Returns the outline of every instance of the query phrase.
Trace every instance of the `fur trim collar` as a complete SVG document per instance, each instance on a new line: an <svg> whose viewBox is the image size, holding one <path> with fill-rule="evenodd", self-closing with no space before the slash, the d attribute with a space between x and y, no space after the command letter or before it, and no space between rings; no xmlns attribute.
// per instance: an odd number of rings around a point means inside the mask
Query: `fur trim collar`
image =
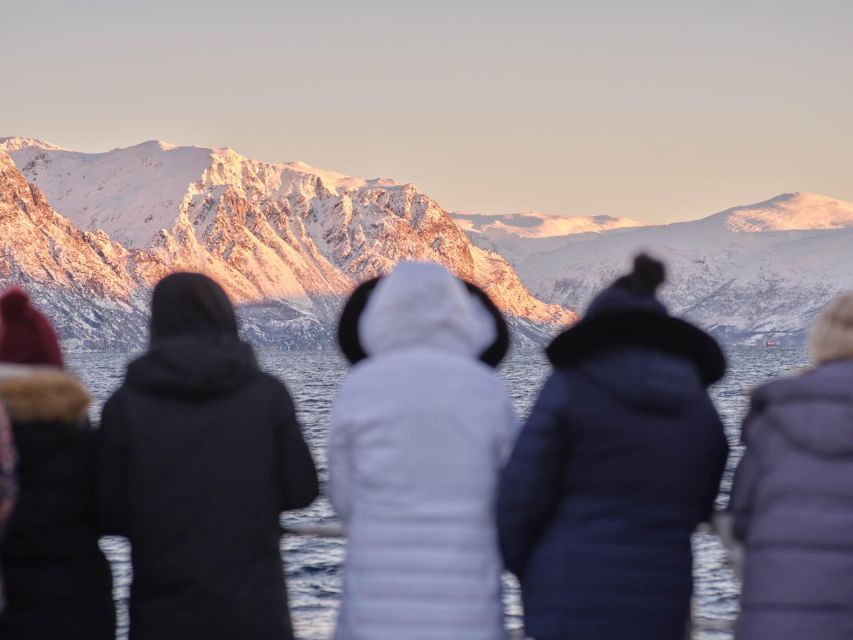
<svg viewBox="0 0 853 640"><path fill-rule="evenodd" d="M709 335L686 321L659 313L644 311L628 311L619 313L603 313L584 319L567 329L553 340L545 350L554 368L570 367L605 352L623 348L637 347L657 350L687 359L695 365L704 383L709 385L721 379L725 373L726 367L725 356L716 341Z"/></svg>
<svg viewBox="0 0 853 640"><path fill-rule="evenodd" d="M356 288L346 302L341 313L338 328L338 343L347 360L353 365L368 357L361 343L358 326L360 318L366 307L370 297L382 276L365 281ZM503 315L485 291L476 285L463 281L470 294L476 297L494 320L496 336L492 344L479 355L479 359L484 363L494 368L498 366L508 352L510 344L510 335L507 323Z"/></svg>
<svg viewBox="0 0 853 640"><path fill-rule="evenodd" d="M85 417L90 401L90 396L76 378L60 368L51 366L35 366L1 365L0 370L0 400L6 408L13 422L19 423L56 421L67 422L77 421Z"/></svg>

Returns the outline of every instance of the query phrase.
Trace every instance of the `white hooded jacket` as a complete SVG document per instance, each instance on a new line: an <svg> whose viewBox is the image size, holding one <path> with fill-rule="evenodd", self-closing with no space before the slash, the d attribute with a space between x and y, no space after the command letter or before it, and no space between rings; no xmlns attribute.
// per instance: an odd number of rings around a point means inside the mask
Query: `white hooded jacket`
<svg viewBox="0 0 853 640"><path fill-rule="evenodd" d="M510 400L501 378L476 358L495 338L494 321L458 280L437 264L403 263L378 283L359 322L359 335L369 357L353 368L336 398L329 439L329 498L349 530L343 596L335 640L493 640L504 637L500 578L502 567L498 549L494 510L499 469L511 447L516 430Z"/></svg>

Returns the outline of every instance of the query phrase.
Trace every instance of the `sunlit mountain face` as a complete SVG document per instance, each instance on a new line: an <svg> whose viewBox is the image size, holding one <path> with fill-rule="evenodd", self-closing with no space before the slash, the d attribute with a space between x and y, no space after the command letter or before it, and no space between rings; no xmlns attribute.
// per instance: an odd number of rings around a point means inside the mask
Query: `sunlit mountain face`
<svg viewBox="0 0 853 640"><path fill-rule="evenodd" d="M136 328L125 333L141 337L148 291L160 277L173 270L200 270L219 280L240 305L247 335L261 343L295 348L328 344L342 299L359 282L385 272L402 260L430 260L442 263L459 276L482 286L510 317L522 340L540 340L576 316L560 305L542 303L528 292L508 262L497 253L475 245L437 203L411 185L383 179L366 180L314 168L302 163L263 164L226 149L179 147L158 141L96 154L74 152L30 138L0 139L3 161L4 227L8 227L2 258L11 266L2 273L3 284L18 282L32 289L35 300L64 309L63 334L74 344L86 347L108 346L122 340L122 324ZM116 322L116 335L107 335L94 311L101 307L129 316L127 322ZM85 298L94 312L74 318L77 298ZM36 232L44 246L39 251L22 230ZM57 266L57 258L74 251L81 254ZM39 194L26 201L15 194Z"/></svg>
<svg viewBox="0 0 853 640"><path fill-rule="evenodd" d="M179 147L158 140L98 154L76 152L30 138L0 138L0 201L3 231L0 284L20 283L32 290L37 301L55 307L61 331L72 347L91 348L142 343L149 290L164 274L177 269L203 271L220 281L241 306L245 334L257 342L291 349L330 345L341 301L358 282L385 272L404 259L439 261L463 278L483 286L510 317L522 344L541 342L584 310L594 293L625 271L637 251L649 251L667 262L670 276L662 294L674 312L686 316L728 341L760 340L767 336L801 341L816 312L834 295L853 288L853 204L816 194L788 193L754 205L738 206L696 221L654 226L612 215L554 216L536 212L509 214L450 213L411 184L347 176L298 163L263 163L226 149Z"/></svg>

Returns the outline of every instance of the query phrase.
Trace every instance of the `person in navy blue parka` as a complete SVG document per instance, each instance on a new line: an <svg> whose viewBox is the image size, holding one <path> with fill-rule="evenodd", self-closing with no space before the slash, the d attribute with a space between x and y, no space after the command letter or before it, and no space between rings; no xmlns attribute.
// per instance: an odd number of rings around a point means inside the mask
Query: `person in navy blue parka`
<svg viewBox="0 0 853 640"><path fill-rule="evenodd" d="M682 640L689 617L692 588L691 532L711 515L729 449L722 424L705 388L725 374L725 358L713 338L684 321L671 317L654 293L664 279L664 265L642 254L636 258L633 273L622 277L595 298L584 318L553 341L546 351L554 367L521 434L503 474L498 505L499 534L506 567L521 580L526 633L537 640Z"/></svg>

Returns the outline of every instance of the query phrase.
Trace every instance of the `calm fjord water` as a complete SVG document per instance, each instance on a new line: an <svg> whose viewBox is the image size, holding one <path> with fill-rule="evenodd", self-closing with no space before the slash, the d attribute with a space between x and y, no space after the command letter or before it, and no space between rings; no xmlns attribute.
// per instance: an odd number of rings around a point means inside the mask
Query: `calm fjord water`
<svg viewBox="0 0 853 640"><path fill-rule="evenodd" d="M325 640L331 637L340 593L339 573L344 556L343 540L285 536L282 546L294 623L300 640ZM323 351L295 352L266 351L259 354L262 367L284 380L294 398L304 432L324 480L326 476L325 437L335 392L348 367L336 353ZM732 451L718 504L722 508L727 502L733 469L740 456L739 426L748 405L749 391L757 385L807 366L807 353L802 347L738 347L729 350L730 365L727 377L713 389L713 395L726 426ZM738 586L725 563L725 556L717 538L698 533L695 537L696 612L697 618L721 621L733 619L737 612ZM122 380L125 366L130 356L119 353L81 353L69 355L69 367L81 377L96 399L90 415L97 421L101 405ZM526 416L549 370L548 363L540 352L517 352L501 369L521 420ZM127 545L115 538L104 543L117 577L117 597L124 600L131 577ZM321 498L311 508L282 518L285 524L333 524L336 520L327 501ZM520 626L520 608L516 584L508 577L506 600L508 624L512 629ZM715 640L732 637L725 631L706 631L699 636L703 640ZM125 636L126 616L121 614L121 637Z"/></svg>

